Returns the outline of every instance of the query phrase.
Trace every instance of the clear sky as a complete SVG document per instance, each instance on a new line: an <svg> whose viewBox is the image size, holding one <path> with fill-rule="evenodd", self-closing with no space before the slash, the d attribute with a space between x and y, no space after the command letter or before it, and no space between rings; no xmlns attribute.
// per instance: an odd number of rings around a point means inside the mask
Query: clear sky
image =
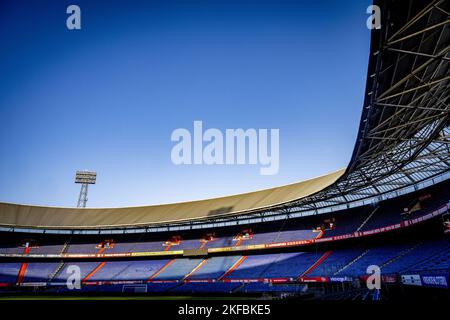
<svg viewBox="0 0 450 320"><path fill-rule="evenodd" d="M75 206L80 188L72 182L77 169L89 169L98 171L98 184L90 188L88 207L103 207L152 204L205 198L250 191L289 183L323 174L346 166L351 156L362 109L369 50L370 31L366 27L368 1L221 1L92 1L25 1L3 0L0 6L0 201L48 205ZM169 155L174 144L170 139L172 131L178 128L192 129L194 120L202 120L205 127L223 130L230 128L280 128L280 168L277 175L261 176L256 165L228 166L174 166ZM75 3L81 7L81 30L66 29L66 7Z"/></svg>

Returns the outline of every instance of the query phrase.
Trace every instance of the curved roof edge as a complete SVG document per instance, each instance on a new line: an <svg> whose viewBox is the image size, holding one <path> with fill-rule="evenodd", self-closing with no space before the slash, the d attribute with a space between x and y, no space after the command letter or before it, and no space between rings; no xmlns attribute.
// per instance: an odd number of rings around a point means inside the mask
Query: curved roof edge
<svg viewBox="0 0 450 320"><path fill-rule="evenodd" d="M178 222L231 216L269 208L286 204L303 198L318 192L331 185L345 173L345 168L325 175L291 184L252 192L203 200L166 204L134 207L112 208L73 208L51 207L5 203L0 203L0 225L10 227L57 229L75 229L112 228L138 226L145 226Z"/></svg>

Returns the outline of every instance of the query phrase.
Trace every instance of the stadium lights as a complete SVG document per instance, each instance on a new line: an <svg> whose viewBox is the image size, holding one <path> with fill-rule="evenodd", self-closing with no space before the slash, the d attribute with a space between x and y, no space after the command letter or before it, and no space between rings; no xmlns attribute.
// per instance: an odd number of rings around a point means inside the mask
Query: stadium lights
<svg viewBox="0 0 450 320"><path fill-rule="evenodd" d="M87 197L88 189L88 185L91 184L95 184L96 182L97 173L92 171L76 171L75 179L75 183L78 184L82 184L78 200L77 207L80 208L85 208L88 199Z"/></svg>
<svg viewBox="0 0 450 320"><path fill-rule="evenodd" d="M88 171L77 171L76 174L75 179L75 183L82 184L84 183L89 184L95 184L96 180L97 173L96 172Z"/></svg>

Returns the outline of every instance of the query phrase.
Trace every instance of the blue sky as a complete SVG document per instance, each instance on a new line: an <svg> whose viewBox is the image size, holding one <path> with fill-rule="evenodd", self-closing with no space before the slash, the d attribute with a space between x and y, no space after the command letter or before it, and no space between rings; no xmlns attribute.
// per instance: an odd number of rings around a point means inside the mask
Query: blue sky
<svg viewBox="0 0 450 320"><path fill-rule="evenodd" d="M7 0L0 3L0 156L0 201L48 205L75 206L80 187L73 183L74 172L80 168L98 171L98 183L90 189L88 207L102 207L153 204L205 198L250 191L290 183L346 167L353 149L362 107L368 59L370 32L366 27L368 1L51 1L19 1ZM174 166L170 158L172 131L178 128L192 129L194 120L202 120L205 128L280 128L280 168L277 175L260 176L258 166ZM82 30L69 31L66 27L66 9L69 4L80 5Z"/></svg>

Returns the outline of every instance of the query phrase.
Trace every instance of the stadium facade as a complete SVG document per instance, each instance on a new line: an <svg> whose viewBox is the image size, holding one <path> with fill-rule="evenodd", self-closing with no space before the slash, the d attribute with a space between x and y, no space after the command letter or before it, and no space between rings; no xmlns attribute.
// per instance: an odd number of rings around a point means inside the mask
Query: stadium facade
<svg viewBox="0 0 450 320"><path fill-rule="evenodd" d="M389 1L374 3L381 8L381 29L372 30L366 89L361 119L353 154L347 168L312 179L280 187L214 199L172 204L139 207L83 209L33 206L0 202L0 287L3 292L71 292L67 285L72 265L80 269L81 292L151 292L157 294L232 294L241 295L270 294L275 296L290 295L307 298L344 298L378 299L380 290L370 291L365 285L368 266L379 267L384 288L391 288L380 293L386 296L400 286L417 286L434 288L438 294L448 295L450 259L449 222L450 179L450 109L449 105L450 81L450 3L446 1Z"/></svg>

